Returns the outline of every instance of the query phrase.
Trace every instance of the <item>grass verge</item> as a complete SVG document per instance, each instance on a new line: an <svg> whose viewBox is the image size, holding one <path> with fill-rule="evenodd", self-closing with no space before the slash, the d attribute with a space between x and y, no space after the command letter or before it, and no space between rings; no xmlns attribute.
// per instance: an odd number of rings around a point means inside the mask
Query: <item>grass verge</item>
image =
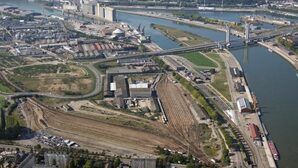
<svg viewBox="0 0 298 168"><path fill-rule="evenodd" d="M184 53L179 55L185 58L191 62L195 65L197 66L201 66L214 67L214 68L217 67L216 63L215 63L210 59L206 57L202 54L199 52L190 52L188 53Z"/></svg>

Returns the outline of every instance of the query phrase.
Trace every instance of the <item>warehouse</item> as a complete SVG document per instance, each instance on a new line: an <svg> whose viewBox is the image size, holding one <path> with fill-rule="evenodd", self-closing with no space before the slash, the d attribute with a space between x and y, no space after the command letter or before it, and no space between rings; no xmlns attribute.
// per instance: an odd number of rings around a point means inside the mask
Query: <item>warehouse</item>
<svg viewBox="0 0 298 168"><path fill-rule="evenodd" d="M150 88L130 88L130 97L133 98L148 98L152 96L152 92Z"/></svg>
<svg viewBox="0 0 298 168"><path fill-rule="evenodd" d="M117 29L113 31L112 34L113 35L117 37L125 37L125 31L121 30L122 29Z"/></svg>
<svg viewBox="0 0 298 168"><path fill-rule="evenodd" d="M252 111L252 109L249 101L245 98L239 98L237 101L237 105L239 112L244 113L251 113Z"/></svg>
<svg viewBox="0 0 298 168"><path fill-rule="evenodd" d="M139 65L143 65L148 63L152 63L152 60L148 57L145 57L141 58L135 58L119 59L118 58L117 63L121 65L135 65L135 66Z"/></svg>
<svg viewBox="0 0 298 168"><path fill-rule="evenodd" d="M244 92L245 92L245 88L240 82L236 82L234 86L234 87L236 91L241 93Z"/></svg>
<svg viewBox="0 0 298 168"><path fill-rule="evenodd" d="M113 97L113 94L110 88L110 84L113 80L113 76L109 74L106 75L106 80L104 80L104 97Z"/></svg>
<svg viewBox="0 0 298 168"><path fill-rule="evenodd" d="M131 165L132 168L156 168L156 159L150 158L132 158Z"/></svg>
<svg viewBox="0 0 298 168"><path fill-rule="evenodd" d="M115 84L116 82L116 88L115 95L116 99L118 97L124 98L128 98L129 97L128 88L127 78L123 75L118 75L120 76L115 76L114 79Z"/></svg>
<svg viewBox="0 0 298 168"><path fill-rule="evenodd" d="M251 123L249 125L250 137L255 141L260 140L261 136L260 138L261 135L259 129L255 124Z"/></svg>
<svg viewBox="0 0 298 168"><path fill-rule="evenodd" d="M230 70L232 77L242 77L242 72L238 69L240 68L230 68Z"/></svg>

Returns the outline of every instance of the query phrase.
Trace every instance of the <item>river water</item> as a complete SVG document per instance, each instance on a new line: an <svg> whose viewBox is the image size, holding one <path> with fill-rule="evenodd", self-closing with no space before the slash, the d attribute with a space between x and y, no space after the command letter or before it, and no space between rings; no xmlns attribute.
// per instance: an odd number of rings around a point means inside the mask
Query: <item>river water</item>
<svg viewBox="0 0 298 168"><path fill-rule="evenodd" d="M296 130L298 127L298 122L296 122L298 115L298 77L296 76L297 72L289 63L276 54L268 51L267 49L259 46L251 46L247 48L235 49L231 51L236 57L242 66L250 87L252 91L256 94L259 102L262 108L262 116L261 118L270 134L270 138L272 138L276 144L281 156L281 160L277 163L281 167L296 167L296 159L298 159L298 133ZM146 26L146 33L152 36L153 41L155 42L163 48L173 48L178 46L172 42L168 42L169 39L150 27L151 23L161 24L197 34L211 39L215 41L222 41L225 37L225 33L206 29L194 27L182 24L178 24L171 21L142 16L120 13L118 15L120 20L128 23L134 26L138 26L140 24Z"/></svg>
<svg viewBox="0 0 298 168"><path fill-rule="evenodd" d="M256 94L261 107L262 107L262 120L265 124L270 134L269 136L273 139L281 155L281 159L278 163L279 167L292 168L296 168L297 166L296 162L298 158L298 121L298 82L297 71L287 62L275 53L271 53L265 48L258 46L249 46L251 47L231 50L242 66L250 87L252 91ZM221 32L179 24L166 20L142 16L138 16L124 13L118 13L118 17L120 21L126 22L136 27L140 24L146 27L145 31L147 35L151 35L154 42L164 49L179 47L179 45L172 41L162 34L154 29L150 28L151 23L161 24L193 33L209 38L215 41L222 41L225 37L225 33ZM49 10L43 10L41 5L38 3L33 3L14 1L9 0L8 2L12 5L21 7L39 12L43 12L47 14L56 14L57 12ZM251 13L242 12L241 14L233 14L229 13L221 13L221 18L225 20L234 20L238 18L242 15L247 15ZM209 15L216 15L215 13Z"/></svg>

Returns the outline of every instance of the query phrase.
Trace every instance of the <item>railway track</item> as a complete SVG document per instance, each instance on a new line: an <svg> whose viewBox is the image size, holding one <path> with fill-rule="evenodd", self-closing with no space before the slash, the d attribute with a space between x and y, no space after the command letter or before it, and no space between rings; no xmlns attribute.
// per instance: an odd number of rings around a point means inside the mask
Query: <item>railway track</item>
<svg viewBox="0 0 298 168"><path fill-rule="evenodd" d="M206 163L210 163L210 161L200 148L200 142L197 141L198 132L191 128L195 127L196 122L187 104L182 90L181 90L175 85L167 77L163 77L157 87L157 91L159 95L165 110L166 116L168 117L168 121L167 126L173 134L175 136L180 139L184 146L184 151L188 151L201 160Z"/></svg>

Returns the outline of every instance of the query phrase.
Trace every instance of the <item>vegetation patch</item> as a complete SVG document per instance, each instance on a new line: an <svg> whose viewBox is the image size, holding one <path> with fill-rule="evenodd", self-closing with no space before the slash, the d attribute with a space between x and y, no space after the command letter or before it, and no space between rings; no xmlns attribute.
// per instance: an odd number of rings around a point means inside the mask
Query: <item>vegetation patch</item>
<svg viewBox="0 0 298 168"><path fill-rule="evenodd" d="M28 66L15 69L14 70L13 72L19 75L21 75L27 77L36 76L41 74L58 73L66 73L71 72L71 68L69 66L62 64L55 65L49 64L45 64L47 65L40 65Z"/></svg>
<svg viewBox="0 0 298 168"><path fill-rule="evenodd" d="M170 27L162 25L155 24L151 24L151 27L157 30L158 30L163 33L167 36L174 41L178 41L181 45L188 46L201 44L205 44L210 42L211 41L207 38L200 36L199 35L188 32Z"/></svg>
<svg viewBox="0 0 298 168"><path fill-rule="evenodd" d="M79 95L89 93L93 89L95 81L94 76L89 71L82 67L71 65L66 65L60 64L56 65L52 65L46 64L48 65L40 65L23 67L14 69L12 74L9 75L10 80L23 89L29 91L36 91L49 92L57 94L72 95Z"/></svg>
<svg viewBox="0 0 298 168"><path fill-rule="evenodd" d="M181 18L188 19L192 21L193 20L203 22L206 24L211 24L223 26L227 25L232 28L242 32L244 31L244 29L240 22L231 22L223 21L216 19L211 18L203 17L198 14L190 13L174 12L173 14L178 17Z"/></svg>
<svg viewBox="0 0 298 168"><path fill-rule="evenodd" d="M5 108L7 108L9 104L8 102L4 97L0 96L0 109Z"/></svg>
<svg viewBox="0 0 298 168"><path fill-rule="evenodd" d="M9 87L2 83L2 81L0 81L0 92L7 93L13 92L12 91Z"/></svg>
<svg viewBox="0 0 298 168"><path fill-rule="evenodd" d="M215 157L217 156L219 151L220 151L221 147L221 146L215 143L215 144L210 143L210 144L204 146L203 148L205 153L210 157Z"/></svg>
<svg viewBox="0 0 298 168"><path fill-rule="evenodd" d="M185 58L194 64L194 65L199 66L216 67L217 67L216 63L215 63L210 59L206 57L202 54L199 52L191 52L187 53L184 53L179 55Z"/></svg>
<svg viewBox="0 0 298 168"><path fill-rule="evenodd" d="M208 53L207 55L211 58L215 60L219 63L221 67L221 71L217 73L214 77L214 79L211 84L211 85L219 91L227 100L231 101L231 97L228 83L226 71L226 67L223 61L219 56L218 54L212 53Z"/></svg>
<svg viewBox="0 0 298 168"><path fill-rule="evenodd" d="M210 118L214 119L212 120L216 120L218 119L218 115L215 111L209 104L205 98L200 92L198 89L193 86L192 85L191 83L182 77L178 74L175 73L173 74L177 81L183 85L191 94L197 101L202 108L203 109L206 111Z"/></svg>

